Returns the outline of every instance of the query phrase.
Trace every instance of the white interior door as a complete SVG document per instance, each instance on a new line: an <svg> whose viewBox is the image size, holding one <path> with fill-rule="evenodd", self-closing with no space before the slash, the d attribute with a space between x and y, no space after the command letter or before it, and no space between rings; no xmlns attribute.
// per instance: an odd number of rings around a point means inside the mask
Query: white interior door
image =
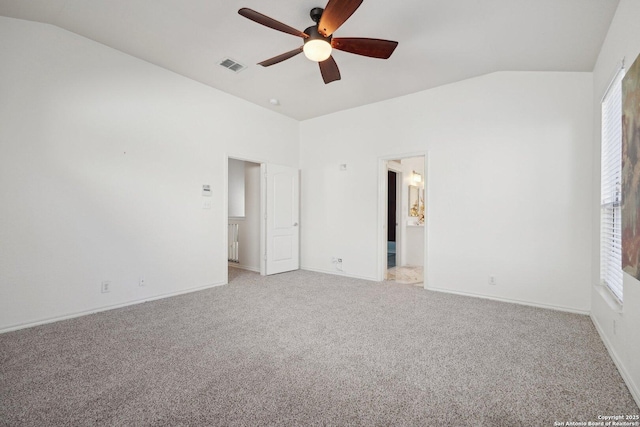
<svg viewBox="0 0 640 427"><path fill-rule="evenodd" d="M262 164L266 184L265 199L265 274L270 275L299 269L299 170L289 167L269 164Z"/></svg>

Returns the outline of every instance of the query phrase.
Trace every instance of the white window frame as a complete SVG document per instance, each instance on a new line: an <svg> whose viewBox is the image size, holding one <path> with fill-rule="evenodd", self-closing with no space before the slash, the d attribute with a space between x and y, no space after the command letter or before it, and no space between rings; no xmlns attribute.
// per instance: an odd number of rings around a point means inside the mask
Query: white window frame
<svg viewBox="0 0 640 427"><path fill-rule="evenodd" d="M600 253L600 281L602 285L609 289L619 302L623 302L623 286L621 252L621 174L622 130L621 93L622 79L624 75L624 67L621 66L612 80L603 97L601 105L601 204L601 221L600 236L601 240Z"/></svg>

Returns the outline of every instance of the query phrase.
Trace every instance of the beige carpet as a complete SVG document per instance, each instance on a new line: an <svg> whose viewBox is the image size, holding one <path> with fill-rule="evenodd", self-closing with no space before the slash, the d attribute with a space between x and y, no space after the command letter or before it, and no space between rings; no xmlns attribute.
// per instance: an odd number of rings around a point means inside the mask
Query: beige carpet
<svg viewBox="0 0 640 427"><path fill-rule="evenodd" d="M319 425L346 426L553 426L555 421L596 422L598 415L639 414L638 410L588 317L486 300L429 292L409 284L377 283L301 271L263 278L254 273L232 269L231 285L0 335L0 426L298 426Z"/></svg>

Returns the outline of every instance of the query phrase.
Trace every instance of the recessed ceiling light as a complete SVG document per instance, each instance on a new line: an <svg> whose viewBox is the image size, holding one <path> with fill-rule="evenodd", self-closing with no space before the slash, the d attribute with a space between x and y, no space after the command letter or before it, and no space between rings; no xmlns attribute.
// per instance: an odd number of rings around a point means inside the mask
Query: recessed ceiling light
<svg viewBox="0 0 640 427"><path fill-rule="evenodd" d="M280 105L280 101L279 100L275 98L271 98L269 101L271 105L278 106Z"/></svg>

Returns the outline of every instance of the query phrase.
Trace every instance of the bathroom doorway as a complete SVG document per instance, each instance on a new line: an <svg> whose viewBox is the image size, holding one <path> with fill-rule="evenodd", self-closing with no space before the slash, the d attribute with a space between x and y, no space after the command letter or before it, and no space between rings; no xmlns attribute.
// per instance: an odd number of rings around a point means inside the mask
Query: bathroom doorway
<svg viewBox="0 0 640 427"><path fill-rule="evenodd" d="M382 160L381 176L384 176L383 189L381 196L381 213L383 217L384 240L380 243L382 256L380 260L380 279L405 284L414 284L423 287L425 282L426 248L427 200L426 187L426 155L414 155Z"/></svg>

